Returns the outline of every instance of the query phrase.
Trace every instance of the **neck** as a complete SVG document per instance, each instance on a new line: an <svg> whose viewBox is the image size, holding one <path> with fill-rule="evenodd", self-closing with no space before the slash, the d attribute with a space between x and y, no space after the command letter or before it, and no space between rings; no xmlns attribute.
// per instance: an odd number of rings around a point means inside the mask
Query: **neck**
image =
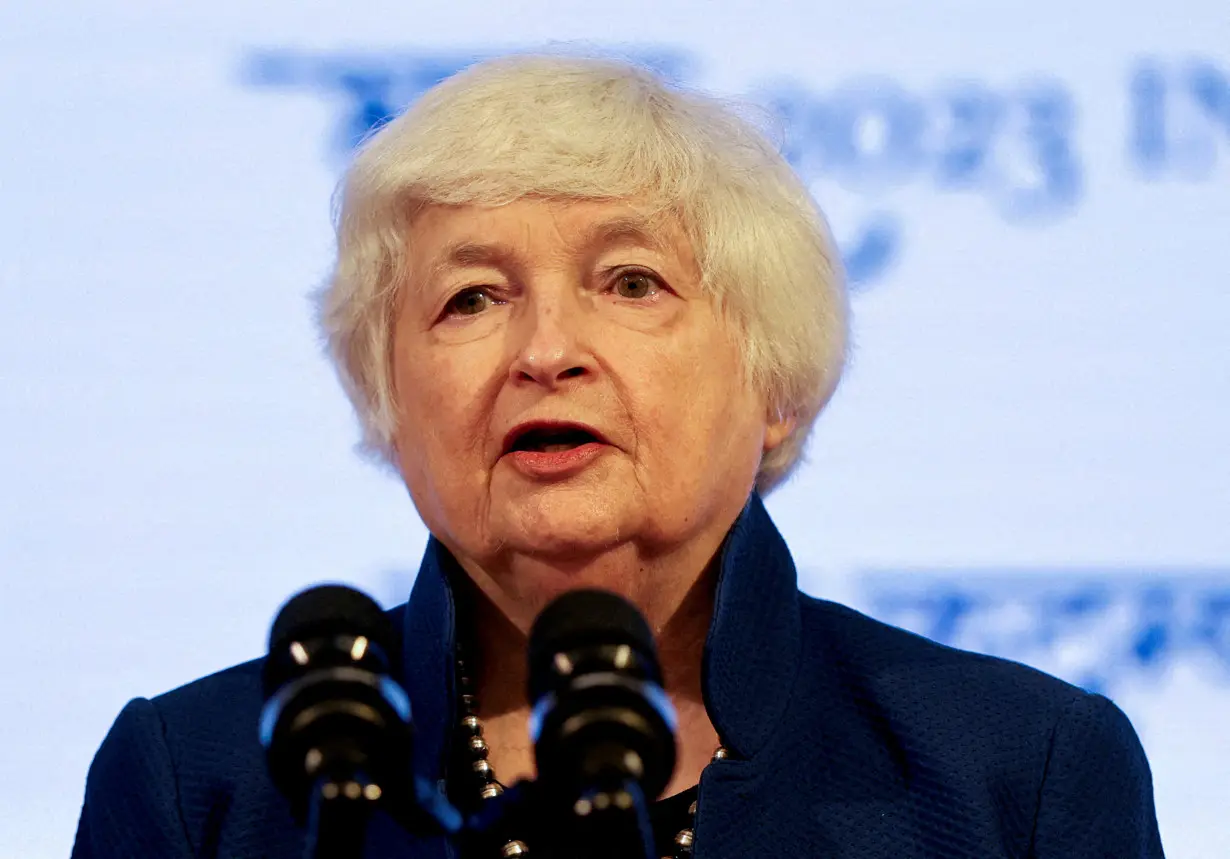
<svg viewBox="0 0 1230 859"><path fill-rule="evenodd" d="M666 794L670 795L694 785L719 741L705 708L701 678L704 646L713 614L718 568L715 546L690 576L681 577L677 566L670 577L658 577L642 568L635 577L600 576L599 581L675 582L674 592L658 587L651 592L623 593L641 608L655 633L665 688L679 717L678 766ZM492 581L472 574L468 589L471 608L469 636L478 656L476 687L480 716L485 724L493 765L504 784L534 775L532 747L528 735L529 704L526 698L526 658L529 625L541 605L534 605L532 611L508 610L507 593L498 591L494 600L484 585ZM594 579L584 576L585 584Z"/></svg>

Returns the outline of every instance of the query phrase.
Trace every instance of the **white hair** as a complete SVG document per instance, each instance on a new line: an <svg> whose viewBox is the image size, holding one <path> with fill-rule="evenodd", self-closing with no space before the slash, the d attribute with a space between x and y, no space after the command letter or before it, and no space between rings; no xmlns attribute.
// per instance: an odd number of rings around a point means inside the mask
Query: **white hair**
<svg viewBox="0 0 1230 859"><path fill-rule="evenodd" d="M398 415L391 384L391 341L399 287L403 284L413 217L424 206L434 204L500 205L522 197L643 201L678 218L693 246L704 286L741 337L745 372L778 415L795 417L795 426L783 443L762 458L756 487L764 493L780 482L799 461L813 422L835 389L846 360L847 301L841 264L824 219L806 188L765 135L728 102L669 85L652 71L619 60L523 54L479 63L438 84L364 143L339 188L336 268L321 293L320 322L343 385L361 421L364 447L391 463Z"/></svg>

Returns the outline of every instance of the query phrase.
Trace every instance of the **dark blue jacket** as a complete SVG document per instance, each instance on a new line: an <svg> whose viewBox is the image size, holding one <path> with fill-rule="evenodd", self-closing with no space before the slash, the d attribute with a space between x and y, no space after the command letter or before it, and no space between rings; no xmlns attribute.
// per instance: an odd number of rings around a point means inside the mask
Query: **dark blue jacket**
<svg viewBox="0 0 1230 859"><path fill-rule="evenodd" d="M1162 856L1146 757L1126 716L1110 702L1019 664L951 649L799 592L791 555L758 498L752 497L723 548L714 616L704 654L704 689L710 717L733 757L709 766L700 783L694 854L701 859L789 856L861 859L1137 859ZM304 838L267 775L256 727L261 701L259 660L220 672L159 697L133 700L123 709L91 766L73 855L75 859L213 857L299 859ZM454 561L433 539L407 604L391 612L404 642L405 676L417 730L416 768L443 786L454 724L453 654L455 611L447 573ZM368 857L448 857L456 854L443 839L414 840L380 817L369 832Z"/></svg>

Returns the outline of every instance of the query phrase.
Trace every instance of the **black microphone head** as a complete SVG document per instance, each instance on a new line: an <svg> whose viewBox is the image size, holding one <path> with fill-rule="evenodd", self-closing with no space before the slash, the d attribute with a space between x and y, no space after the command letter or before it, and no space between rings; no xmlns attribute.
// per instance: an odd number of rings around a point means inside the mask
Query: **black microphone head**
<svg viewBox="0 0 1230 859"><path fill-rule="evenodd" d="M293 642L302 642L342 635L365 638L374 646L373 650L389 662L395 660L397 652L393 627L382 608L371 598L358 590L339 584L329 584L312 587L292 597L280 609L271 628L269 639L270 660L266 664L265 691L267 697L296 671L296 663L280 658Z"/></svg>
<svg viewBox="0 0 1230 859"><path fill-rule="evenodd" d="M379 789L365 800L396 795L398 803L404 799L413 747L410 701L398 682L394 664L399 643L393 626L381 607L365 594L343 585L322 585L299 593L282 606L270 630L270 649L261 671L265 698L258 729L273 780L290 801L295 818L303 821L322 784L370 779Z"/></svg>
<svg viewBox="0 0 1230 859"><path fill-rule="evenodd" d="M313 587L299 593L287 601L279 611L272 626L269 639L270 649L275 648L285 641L342 633L362 634L384 645L392 640L392 628L383 610L373 599L358 590L339 584L327 584Z"/></svg>
<svg viewBox="0 0 1230 859"><path fill-rule="evenodd" d="M554 682L545 674L550 671L556 653L591 647L627 645L635 649L645 678L661 684L655 639L649 625L634 605L622 597L610 592L596 589L581 589L567 592L556 598L539 614L532 627L529 639L528 654L530 701L537 701Z"/></svg>
<svg viewBox="0 0 1230 859"><path fill-rule="evenodd" d="M632 783L651 800L665 788L675 767L675 713L663 688L654 637L646 621L630 602L610 592L582 589L560 595L542 611L531 629L528 659L529 698L532 708L530 726L539 776L538 781L547 796L569 808L588 791L625 790Z"/></svg>

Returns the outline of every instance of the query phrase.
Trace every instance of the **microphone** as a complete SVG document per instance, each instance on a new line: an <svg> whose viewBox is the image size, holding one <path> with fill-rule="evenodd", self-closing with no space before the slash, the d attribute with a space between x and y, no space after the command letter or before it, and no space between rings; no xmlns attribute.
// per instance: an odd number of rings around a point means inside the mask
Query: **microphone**
<svg viewBox="0 0 1230 859"><path fill-rule="evenodd" d="M652 856L646 802L656 798L668 784L676 763L675 713L664 691L654 638L648 624L633 605L617 595L596 589L566 592L548 605L534 622L529 639L528 674L531 737L534 744L539 786L552 806L569 808L579 829L590 832L597 855L635 855L630 850Z"/></svg>
<svg viewBox="0 0 1230 859"><path fill-rule="evenodd" d="M271 628L269 652L262 673L265 702L258 727L273 781L290 802L297 820L308 825L307 857L360 856L369 812L383 799L391 808L405 804L411 784L410 773L413 743L410 701L396 681L397 636L383 610L367 595L342 585L313 586L290 599L280 610Z"/></svg>

